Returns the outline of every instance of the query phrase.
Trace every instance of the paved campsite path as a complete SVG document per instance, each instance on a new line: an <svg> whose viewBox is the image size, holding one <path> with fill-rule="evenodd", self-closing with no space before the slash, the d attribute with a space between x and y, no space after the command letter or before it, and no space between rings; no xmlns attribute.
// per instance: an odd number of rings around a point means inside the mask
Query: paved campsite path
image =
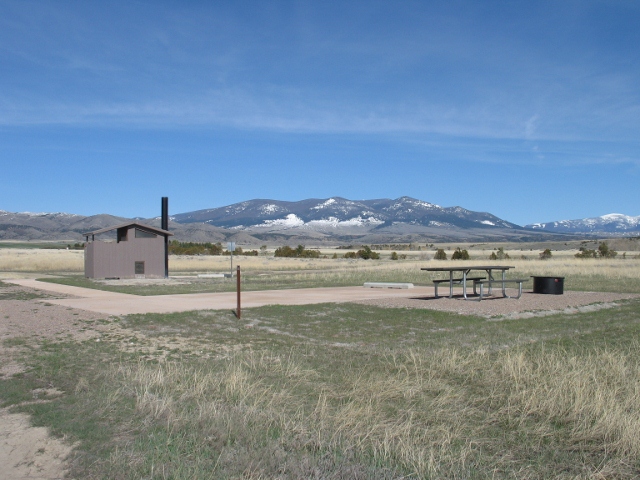
<svg viewBox="0 0 640 480"><path fill-rule="evenodd" d="M235 309L237 305L237 292L185 294L171 295L142 296L104 291L44 282L32 279L13 279L4 281L23 286L77 297L60 299L47 299L47 302L79 309L112 315L119 315L153 313L166 313L196 310L214 310ZM434 296L433 287L415 287L410 289L380 288L368 288L360 287L338 287L277 290L249 291L241 292L241 308L247 308L268 305L299 305L323 303L338 303L389 298L406 298L420 296Z"/></svg>

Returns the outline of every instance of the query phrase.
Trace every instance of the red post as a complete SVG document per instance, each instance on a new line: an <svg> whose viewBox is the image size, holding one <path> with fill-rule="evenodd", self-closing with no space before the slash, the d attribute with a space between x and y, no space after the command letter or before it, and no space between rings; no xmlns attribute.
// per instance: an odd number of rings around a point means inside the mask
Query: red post
<svg viewBox="0 0 640 480"><path fill-rule="evenodd" d="M240 266L237 266L237 303L236 316L239 320L241 317L241 279Z"/></svg>

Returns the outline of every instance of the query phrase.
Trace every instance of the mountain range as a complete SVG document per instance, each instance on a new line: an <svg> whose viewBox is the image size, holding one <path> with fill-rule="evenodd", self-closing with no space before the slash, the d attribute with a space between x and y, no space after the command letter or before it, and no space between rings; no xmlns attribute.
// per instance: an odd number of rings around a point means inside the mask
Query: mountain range
<svg viewBox="0 0 640 480"><path fill-rule="evenodd" d="M589 219L540 223L523 227L499 218L489 213L472 211L461 207L445 207L408 197L355 201L339 197L325 199L308 199L296 202L256 199L221 207L177 214L170 216L170 228L175 238L182 241L211 242L235 241L241 244L271 243L275 244L296 243L319 244L352 243L388 243L466 241L535 241L567 238L574 234L631 234L640 231L640 218L615 214ZM0 210L0 239L82 241L84 233L125 222L130 219L104 214L87 217L68 213L13 213ZM160 217L136 220L160 227Z"/></svg>
<svg viewBox="0 0 640 480"><path fill-rule="evenodd" d="M618 234L626 235L640 232L640 216L634 217L615 213L601 216L583 219L571 220L563 220L544 223L539 223L528 225L524 228L529 228L535 230L560 233L601 234Z"/></svg>

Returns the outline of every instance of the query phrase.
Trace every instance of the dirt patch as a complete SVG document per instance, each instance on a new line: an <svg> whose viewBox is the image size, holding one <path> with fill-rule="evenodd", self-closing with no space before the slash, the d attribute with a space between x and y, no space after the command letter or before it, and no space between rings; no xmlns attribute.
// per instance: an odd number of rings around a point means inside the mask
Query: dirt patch
<svg viewBox="0 0 640 480"><path fill-rule="evenodd" d="M85 340L96 334L93 330L88 330L87 326L100 320L108 321L110 317L106 315L84 310L80 310L39 301L2 300L2 322L0 322L0 339L20 337L37 337L60 340L71 337L80 340Z"/></svg>
<svg viewBox="0 0 640 480"><path fill-rule="evenodd" d="M51 437L47 428L30 426L30 416L20 413L11 413L6 409L0 409L0 463L3 471L2 478L15 480L20 479L62 479L66 473L65 462L74 447L61 440Z"/></svg>
<svg viewBox="0 0 640 480"><path fill-rule="evenodd" d="M100 334L97 328L98 322L108 323L111 318L103 314L74 309L44 302L39 297L29 298L32 293L31 289L12 287L13 296L28 298L24 300L0 300L0 377L14 375L24 370L23 366L18 363L16 359L25 343L40 339L59 340L69 339L86 340Z"/></svg>

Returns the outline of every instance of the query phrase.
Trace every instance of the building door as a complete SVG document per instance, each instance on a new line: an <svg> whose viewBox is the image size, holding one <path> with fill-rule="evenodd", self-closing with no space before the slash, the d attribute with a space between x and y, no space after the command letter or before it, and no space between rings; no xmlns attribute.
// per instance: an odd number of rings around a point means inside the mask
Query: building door
<svg viewBox="0 0 640 480"><path fill-rule="evenodd" d="M135 275L136 277L140 276L144 277L145 273L145 262L143 261L136 261L135 264Z"/></svg>

